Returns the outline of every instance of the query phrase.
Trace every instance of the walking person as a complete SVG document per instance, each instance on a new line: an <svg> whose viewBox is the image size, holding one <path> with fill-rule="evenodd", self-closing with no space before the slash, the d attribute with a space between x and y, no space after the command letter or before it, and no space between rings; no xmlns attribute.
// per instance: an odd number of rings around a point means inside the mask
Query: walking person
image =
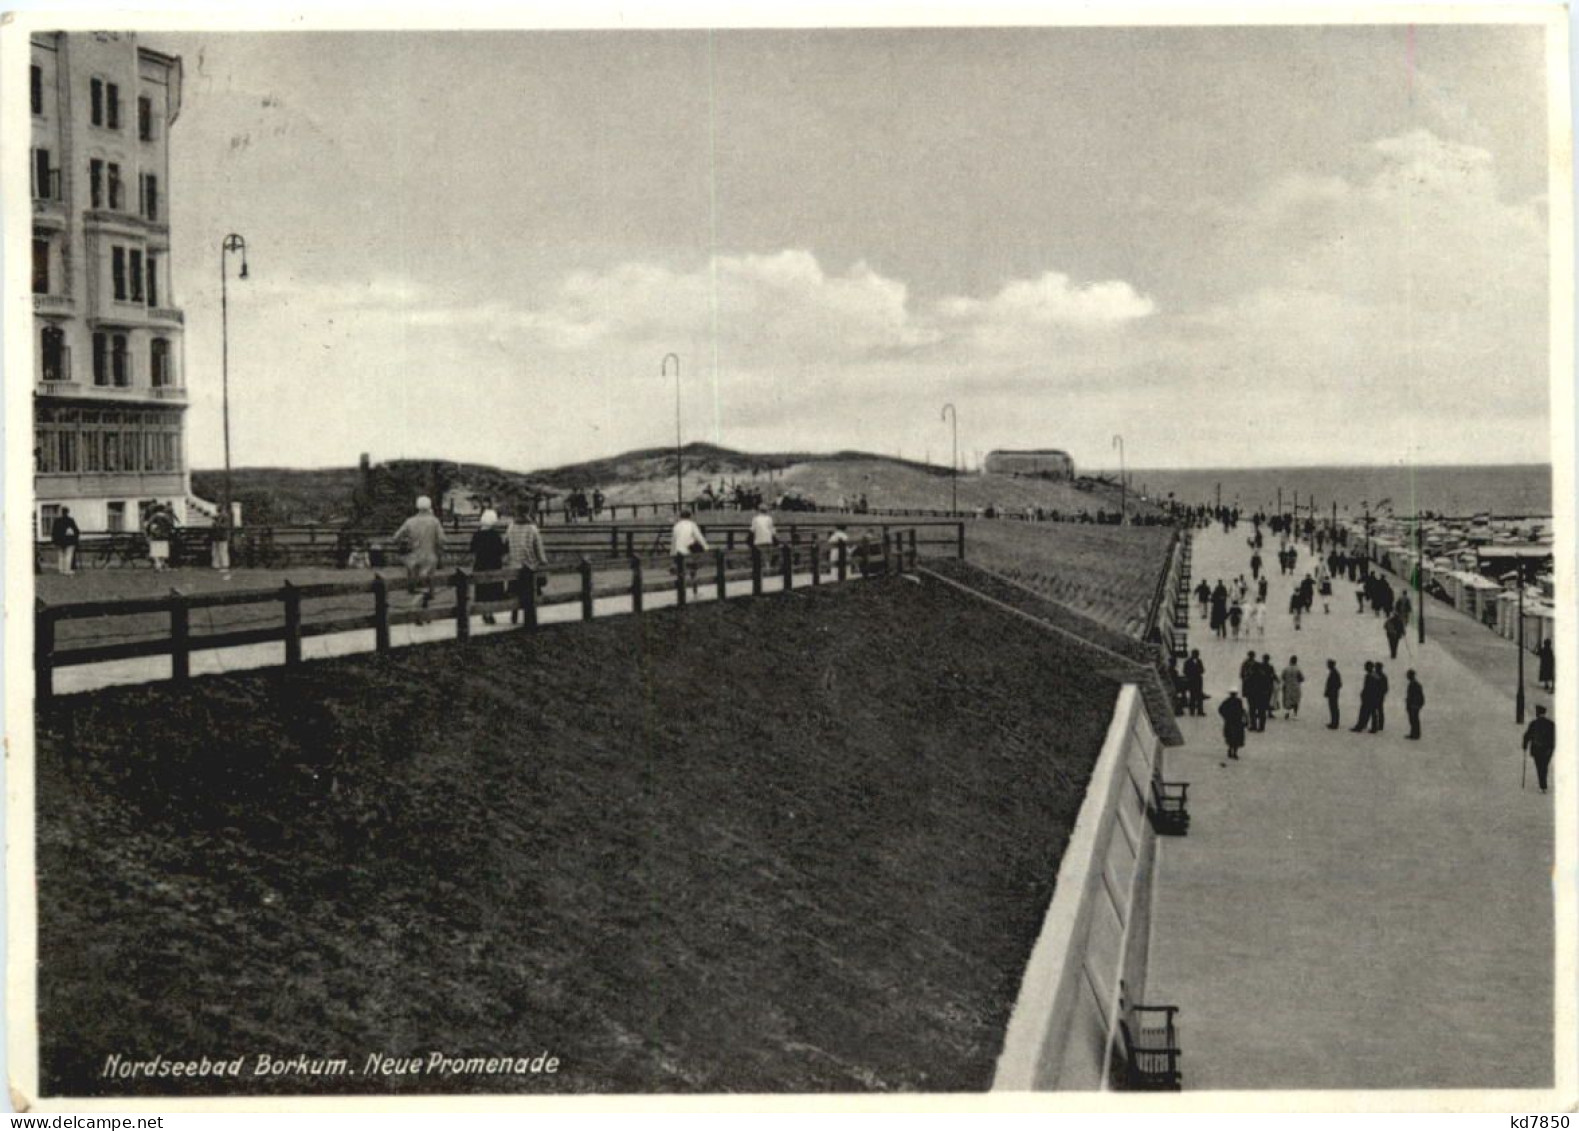
<svg viewBox="0 0 1579 1131"><path fill-rule="evenodd" d="M504 534L507 550L509 567L517 572L524 567L534 571L534 597L546 589L548 578L544 572L550 564L540 529L536 522L534 510L524 505L517 507L521 516L510 520ZM515 625L521 616L520 603L527 595L517 593L517 607L511 609L510 622Z"/></svg>
<svg viewBox="0 0 1579 1131"><path fill-rule="evenodd" d="M490 508L481 515L478 529L473 534L469 546L474 571L478 573L497 572L503 570L508 551L507 543L498 528L499 520L497 513ZM478 604L498 603L505 599L507 583L502 581L488 581L476 584L475 597ZM496 623L495 613L489 611L482 614L484 624L492 625Z"/></svg>
<svg viewBox="0 0 1579 1131"><path fill-rule="evenodd" d="M671 529L671 553L675 559L675 571L678 577L688 565L693 593L699 595L698 564L698 555L708 552L709 548L700 528L693 519L690 509L681 509L679 518Z"/></svg>
<svg viewBox="0 0 1579 1131"><path fill-rule="evenodd" d="M1300 630L1304 605L1299 591L1296 587L1290 595L1289 611L1293 618L1295 630Z"/></svg>
<svg viewBox="0 0 1579 1131"><path fill-rule="evenodd" d="M1375 733L1373 722L1378 684L1376 676L1374 663L1367 661L1364 665L1364 675L1359 700L1359 715L1356 723L1350 730L1354 733L1368 732Z"/></svg>
<svg viewBox="0 0 1579 1131"><path fill-rule="evenodd" d="M1340 717L1339 702L1342 685L1342 679L1335 660L1329 658L1326 662L1327 666L1327 674L1324 687L1324 696L1327 701L1329 710L1329 722L1327 729L1337 730L1341 726Z"/></svg>
<svg viewBox="0 0 1579 1131"><path fill-rule="evenodd" d="M1206 669L1197 649L1192 649L1183 667L1186 693L1187 709L1190 715L1198 717L1204 715L1204 679Z"/></svg>
<svg viewBox="0 0 1579 1131"><path fill-rule="evenodd" d="M1401 620L1406 630L1409 626L1413 609L1413 605L1406 588L1397 598L1394 606L1394 610Z"/></svg>
<svg viewBox="0 0 1579 1131"><path fill-rule="evenodd" d="M1421 736L1420 711L1426 703L1422 685L1418 682L1415 671L1411 669L1406 674L1407 681L1405 702L1410 728L1407 739L1418 740Z"/></svg>
<svg viewBox="0 0 1579 1131"><path fill-rule="evenodd" d="M80 530L76 522L71 516L70 507L62 506L59 514L51 524L50 539L57 552L57 564L58 572L63 575L73 575L76 554L80 539Z"/></svg>
<svg viewBox="0 0 1579 1131"><path fill-rule="evenodd" d="M1318 587L1323 603L1324 615L1330 615L1330 599L1333 593L1332 575L1324 566L1318 580Z"/></svg>
<svg viewBox="0 0 1579 1131"><path fill-rule="evenodd" d="M1283 669L1280 679L1282 694L1282 703L1285 719L1293 718L1297 719L1302 696L1303 671L1299 668L1297 656L1291 656L1288 665Z"/></svg>
<svg viewBox="0 0 1579 1131"><path fill-rule="evenodd" d="M1555 691L1555 654L1552 640L1548 638L1543 641L1538 653L1538 679L1543 689L1549 692Z"/></svg>
<svg viewBox="0 0 1579 1131"><path fill-rule="evenodd" d="M1218 712L1223 721L1223 734L1227 749L1227 757L1238 760L1238 751L1245 745L1246 725L1245 707L1237 691L1229 688L1227 695Z"/></svg>
<svg viewBox="0 0 1579 1131"><path fill-rule="evenodd" d="M442 524L433 512L431 499L427 496L419 496L415 503L415 512L403 522L394 535L394 541L405 550L405 564L408 589L413 597L413 605L418 604L425 609L431 605L435 591L435 575L442 561L444 534Z"/></svg>
<svg viewBox="0 0 1579 1131"><path fill-rule="evenodd" d="M1260 576L1260 572L1263 564L1263 560L1260 554L1257 552L1252 554L1249 562L1253 580L1258 580Z"/></svg>
<svg viewBox="0 0 1579 1131"><path fill-rule="evenodd" d="M1377 683L1377 689L1372 720L1372 732L1382 732L1385 727L1385 700L1389 691L1389 681L1385 673L1381 662L1375 662L1374 667L1374 673Z"/></svg>
<svg viewBox="0 0 1579 1131"><path fill-rule="evenodd" d="M776 541L776 531L774 521L765 503L759 505L751 521L748 536L748 544L765 554L771 551Z"/></svg>
<svg viewBox="0 0 1579 1131"><path fill-rule="evenodd" d="M1547 717L1547 709L1538 704L1535 708L1535 716L1526 729L1523 736L1523 747L1535 763L1539 789L1542 794L1547 793L1549 767L1555 750L1556 734L1554 722Z"/></svg>
<svg viewBox="0 0 1579 1131"><path fill-rule="evenodd" d="M230 569L230 540L231 530L230 517L222 508L215 516L210 529L210 543L211 567L228 577Z"/></svg>
<svg viewBox="0 0 1579 1131"><path fill-rule="evenodd" d="M162 505L156 504L149 513L144 525L144 534L148 541L149 557L155 571L162 571L168 568L171 544L176 528L174 516Z"/></svg>
<svg viewBox="0 0 1579 1131"><path fill-rule="evenodd" d="M1203 578L1193 592L1199 605L1202 619L1207 619L1210 615L1212 592L1211 588Z"/></svg>
<svg viewBox="0 0 1579 1131"><path fill-rule="evenodd" d="M1236 596L1229 607L1228 618L1233 638L1238 639L1244 614L1242 605Z"/></svg>
<svg viewBox="0 0 1579 1131"><path fill-rule="evenodd" d="M1258 598L1251 608L1251 623L1256 630L1258 636L1264 637L1266 628L1266 606L1264 600Z"/></svg>
<svg viewBox="0 0 1579 1131"><path fill-rule="evenodd" d="M1395 608L1393 612L1389 613L1384 623L1384 630L1390 650L1390 658L1397 659L1398 647L1405 634L1406 629L1402 619Z"/></svg>
<svg viewBox="0 0 1579 1131"><path fill-rule="evenodd" d="M1227 588L1220 578L1211 594L1211 614L1210 625L1215 635L1221 638L1227 638L1228 598Z"/></svg>

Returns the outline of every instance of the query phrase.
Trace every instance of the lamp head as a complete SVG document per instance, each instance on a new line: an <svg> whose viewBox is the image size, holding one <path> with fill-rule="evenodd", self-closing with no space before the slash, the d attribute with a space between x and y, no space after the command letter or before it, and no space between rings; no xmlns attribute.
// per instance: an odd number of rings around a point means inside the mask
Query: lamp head
<svg viewBox="0 0 1579 1131"><path fill-rule="evenodd" d="M248 267L244 258L243 260L238 277L241 279L248 279Z"/></svg>

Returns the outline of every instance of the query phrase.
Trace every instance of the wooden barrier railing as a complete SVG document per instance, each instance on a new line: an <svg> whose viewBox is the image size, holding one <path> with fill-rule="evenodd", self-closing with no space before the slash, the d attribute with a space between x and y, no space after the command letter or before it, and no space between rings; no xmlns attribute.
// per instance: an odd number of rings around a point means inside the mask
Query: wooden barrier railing
<svg viewBox="0 0 1579 1131"><path fill-rule="evenodd" d="M377 653L391 649L391 626L432 622L446 611L441 607L391 609L388 580L379 575L369 581L296 585L287 581L278 589L189 594L175 590L168 596L107 600L54 605L38 600L35 612L35 697L41 705L53 697L53 671L64 667L146 657L171 656L171 679L188 680L192 652L266 643L284 643L286 665L302 663L302 641L309 637L372 629ZM881 542L777 544L772 549L726 550L670 558L673 577L647 575L640 555L619 562L620 581L599 583L613 570L610 562L580 561L539 571L529 567L476 573L458 569L434 584L454 592L454 605L447 615L455 621L457 639L469 639L472 616L514 611L528 629L539 626L542 606L580 604L581 620L593 619L598 598L629 597L633 612L642 612L646 593L673 590L679 606L698 594L705 578L723 600L729 582L750 579L752 595L764 594L769 571L778 573L778 592L793 589L798 568L809 571L812 586L823 585L825 569L833 582L886 569L914 569L921 546L916 530L885 531ZM61 623L92 618L149 615L168 616L167 636L59 648L58 631ZM190 615L197 610L276 604L283 610L279 623L193 635ZM305 619L304 602L345 596L371 596L373 612ZM540 592L540 576L575 576L574 592ZM501 588L507 597L479 600L479 594Z"/></svg>

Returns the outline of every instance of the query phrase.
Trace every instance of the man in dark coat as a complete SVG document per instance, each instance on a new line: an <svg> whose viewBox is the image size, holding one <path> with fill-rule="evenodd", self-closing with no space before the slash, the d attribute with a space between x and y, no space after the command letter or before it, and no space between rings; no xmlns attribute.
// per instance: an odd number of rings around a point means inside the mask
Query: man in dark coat
<svg viewBox="0 0 1579 1131"><path fill-rule="evenodd" d="M1247 653L1246 659L1242 662L1239 670L1240 688L1243 703L1248 710L1253 702L1253 695L1252 691L1254 675L1258 665L1254 651L1252 651Z"/></svg>
<svg viewBox="0 0 1579 1131"><path fill-rule="evenodd" d="M1538 679L1544 689L1550 692L1554 690L1555 678L1555 657L1552 640L1544 640L1538 653L1539 660Z"/></svg>
<svg viewBox="0 0 1579 1131"><path fill-rule="evenodd" d="M1377 683L1377 691L1375 697L1371 728L1373 732L1379 732L1385 729L1385 702L1389 689L1389 681L1385 673L1381 662L1375 662L1374 667L1374 673Z"/></svg>
<svg viewBox="0 0 1579 1131"><path fill-rule="evenodd" d="M1199 655L1198 649L1192 649L1184 665L1183 670L1186 688L1187 710L1191 716L1204 716L1204 684L1205 666Z"/></svg>
<svg viewBox="0 0 1579 1131"><path fill-rule="evenodd" d="M1415 741L1421 737L1420 712L1425 703L1423 688L1417 679L1415 670L1410 669L1406 674L1407 681L1405 702L1410 728L1407 738Z"/></svg>
<svg viewBox="0 0 1579 1131"><path fill-rule="evenodd" d="M1555 724L1547 716L1546 707L1537 705L1535 709L1535 717L1528 726L1523 736L1523 748L1528 751L1536 767L1539 788L1542 793L1547 792L1549 767L1554 753L1556 737Z"/></svg>
<svg viewBox="0 0 1579 1131"><path fill-rule="evenodd" d="M1397 659L1398 647L1404 636L1406 630L1402 619L1395 610L1389 614L1384 622L1384 631L1389 645L1391 658Z"/></svg>
<svg viewBox="0 0 1579 1131"><path fill-rule="evenodd" d="M1260 553L1253 553L1249 561L1253 579L1258 579L1263 562Z"/></svg>
<svg viewBox="0 0 1579 1131"><path fill-rule="evenodd" d="M50 536L52 545L57 549L58 570L62 574L69 575L74 572L74 561L80 538L80 530L75 520L71 517L70 508L62 506L59 515L52 521Z"/></svg>
<svg viewBox="0 0 1579 1131"><path fill-rule="evenodd" d="M1338 729L1340 725L1339 706L1339 698L1342 685L1342 679L1334 659L1326 660L1328 670L1324 690L1324 696L1328 702L1330 719L1328 729Z"/></svg>
<svg viewBox="0 0 1579 1131"><path fill-rule="evenodd" d="M1359 699L1359 716L1351 731L1357 733L1369 730L1374 733L1373 717L1375 709L1378 684L1375 672L1375 664L1367 661L1364 665L1364 676Z"/></svg>
<svg viewBox="0 0 1579 1131"><path fill-rule="evenodd" d="M1238 696L1238 692L1230 688L1226 698L1219 708L1219 714L1223 721L1223 734L1227 746L1229 758L1238 760L1238 752L1245 743L1246 716L1244 703Z"/></svg>

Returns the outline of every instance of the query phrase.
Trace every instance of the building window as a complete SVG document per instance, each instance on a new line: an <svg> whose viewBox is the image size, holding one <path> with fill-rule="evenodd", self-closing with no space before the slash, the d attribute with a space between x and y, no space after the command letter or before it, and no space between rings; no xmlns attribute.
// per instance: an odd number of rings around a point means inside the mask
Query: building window
<svg viewBox="0 0 1579 1131"><path fill-rule="evenodd" d="M119 164L111 161L108 165L108 208L113 211L119 211L122 207L122 186Z"/></svg>
<svg viewBox="0 0 1579 1131"><path fill-rule="evenodd" d="M50 293L50 278L49 261L50 243L48 239L34 238L32 242L32 293L42 295Z"/></svg>
<svg viewBox="0 0 1579 1131"><path fill-rule="evenodd" d="M108 431L104 433L104 472L117 472L121 470L119 451L119 433Z"/></svg>
<svg viewBox="0 0 1579 1131"><path fill-rule="evenodd" d="M126 505L124 501L111 501L106 504L106 529L113 533L123 532L125 528Z"/></svg>
<svg viewBox="0 0 1579 1131"><path fill-rule="evenodd" d="M51 155L49 149L37 148L33 150L32 185L32 194L35 200L58 200L60 195L59 170L51 167Z"/></svg>
<svg viewBox="0 0 1579 1131"><path fill-rule="evenodd" d="M91 121L94 126L103 126L103 81L94 77L90 83Z"/></svg>
<svg viewBox="0 0 1579 1131"><path fill-rule="evenodd" d="M150 346L150 369L151 385L159 388L173 386L170 364L169 343L167 339L160 337L152 339Z"/></svg>
<svg viewBox="0 0 1579 1131"><path fill-rule="evenodd" d="M41 347L42 379L47 382L70 380L69 355L64 343L65 338L63 330L57 326L45 326L41 333Z"/></svg>
<svg viewBox="0 0 1579 1131"><path fill-rule="evenodd" d="M113 83L107 83L105 93L105 110L106 124L108 128L118 130L120 126L120 107L118 85Z"/></svg>
<svg viewBox="0 0 1579 1131"><path fill-rule="evenodd" d="M100 159L91 159L90 164L90 192L91 208L96 209L102 208L103 194L103 180L104 162Z"/></svg>
<svg viewBox="0 0 1579 1131"><path fill-rule="evenodd" d="M129 262L128 279L130 286L130 300L136 302L143 302L143 271L142 252L138 249L132 249L129 253Z"/></svg>
<svg viewBox="0 0 1579 1131"><path fill-rule="evenodd" d="M36 65L32 65L30 72L31 113L35 115L43 115L43 78L42 69Z"/></svg>
<svg viewBox="0 0 1579 1131"><path fill-rule="evenodd" d="M139 140L148 141L153 139L153 123L152 100L147 97L138 97L138 128Z"/></svg>
<svg viewBox="0 0 1579 1131"><path fill-rule="evenodd" d="M111 367L113 382L116 387L130 387L130 360L127 347L127 337L123 334L113 334L111 342Z"/></svg>
<svg viewBox="0 0 1579 1131"><path fill-rule="evenodd" d="M40 540L49 539L52 535L53 522L61 516L62 504L41 504L39 515L39 536Z"/></svg>
<svg viewBox="0 0 1579 1131"><path fill-rule="evenodd" d="M149 307L156 307L158 303L158 277L156 267L156 256L151 252L147 254L146 265L146 283L147 303Z"/></svg>
<svg viewBox="0 0 1579 1131"><path fill-rule="evenodd" d="M112 276L113 296L116 301L125 301L127 297L126 268L126 258L125 249L115 245L112 249Z"/></svg>
<svg viewBox="0 0 1579 1131"><path fill-rule="evenodd" d="M103 331L93 333L92 343L93 347L93 363L94 385L99 386L105 386L109 384L107 336Z"/></svg>
<svg viewBox="0 0 1579 1131"><path fill-rule="evenodd" d="M158 209L159 200L157 176L153 174L144 174L141 179L141 193L142 215L149 220L158 220Z"/></svg>

